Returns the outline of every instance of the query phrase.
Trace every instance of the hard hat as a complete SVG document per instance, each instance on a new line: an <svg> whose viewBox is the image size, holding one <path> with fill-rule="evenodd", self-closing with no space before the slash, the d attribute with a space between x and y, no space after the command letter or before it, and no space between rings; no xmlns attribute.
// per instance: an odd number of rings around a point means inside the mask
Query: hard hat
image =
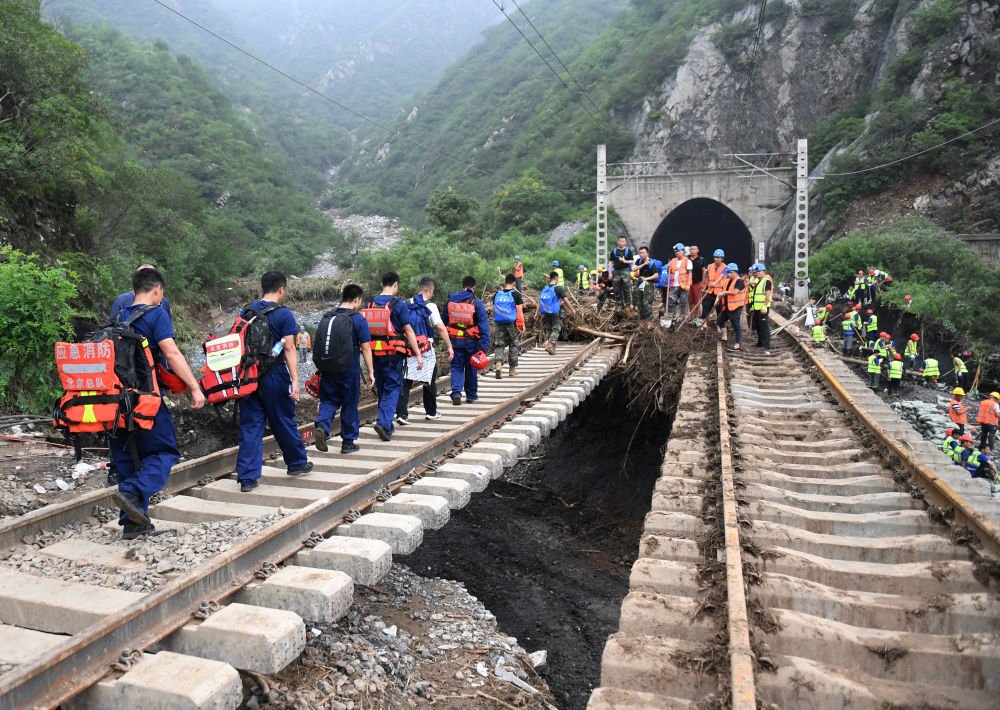
<svg viewBox="0 0 1000 710"><path fill-rule="evenodd" d="M470 357L470 363L476 370L485 370L489 365L489 359L485 352L479 350Z"/></svg>
<svg viewBox="0 0 1000 710"><path fill-rule="evenodd" d="M866 312L867 315L871 315L873 314L873 310L869 309Z"/></svg>
<svg viewBox="0 0 1000 710"><path fill-rule="evenodd" d="M914 341L918 341L920 339L918 334L913 333L915 334L911 334L910 339L910 340Z"/></svg>
<svg viewBox="0 0 1000 710"><path fill-rule="evenodd" d="M945 433L950 436L954 431L954 428L949 427L946 431Z"/></svg>
<svg viewBox="0 0 1000 710"><path fill-rule="evenodd" d="M849 313L845 313L844 312L843 317L845 320L851 318L851 314Z"/></svg>
<svg viewBox="0 0 1000 710"><path fill-rule="evenodd" d="M760 271L765 271L766 267L764 263L762 262L758 262L757 265L757 270Z"/></svg>
<svg viewBox="0 0 1000 710"><path fill-rule="evenodd" d="M957 395L964 396L966 393L964 389L960 387L957 387L953 389L952 393L953 395Z"/></svg>
<svg viewBox="0 0 1000 710"><path fill-rule="evenodd" d="M1000 400L1000 392L994 391L990 393L990 397L995 399Z"/></svg>
<svg viewBox="0 0 1000 710"><path fill-rule="evenodd" d="M725 252L721 249L716 249L713 253L713 257L724 258L725 258Z"/></svg>
<svg viewBox="0 0 1000 710"><path fill-rule="evenodd" d="M972 356L972 352L967 350L962 352L962 356L965 357L970 357Z"/></svg>
<svg viewBox="0 0 1000 710"><path fill-rule="evenodd" d="M894 353L893 358L896 360L901 360L902 358L901 354L897 353Z"/></svg>
<svg viewBox="0 0 1000 710"><path fill-rule="evenodd" d="M685 249L685 245L682 243L676 243L673 247L674 252L675 251L681 251Z"/></svg>
<svg viewBox="0 0 1000 710"><path fill-rule="evenodd" d="M555 260L552 262L552 266L554 267L558 267L559 265L559 261Z"/></svg>
<svg viewBox="0 0 1000 710"><path fill-rule="evenodd" d="M733 272L738 273L739 269L738 265L735 263L728 263L725 269L725 273Z"/></svg>
<svg viewBox="0 0 1000 710"><path fill-rule="evenodd" d="M605 271L605 267L603 266L598 266L597 269L598 272L603 272Z"/></svg>
<svg viewBox="0 0 1000 710"><path fill-rule="evenodd" d="M863 275L864 273L864 271L863 270L860 270L857 272L859 275Z"/></svg>
<svg viewBox="0 0 1000 710"><path fill-rule="evenodd" d="M315 373L305 382L305 387L307 394L317 399L320 399L320 378L319 373Z"/></svg>
<svg viewBox="0 0 1000 710"><path fill-rule="evenodd" d="M578 270L586 270L586 269L585 265L581 264L580 266L579 264Z"/></svg>
<svg viewBox="0 0 1000 710"><path fill-rule="evenodd" d="M961 443L962 442L972 442L974 441L973 437L969 434L963 434L960 438Z"/></svg>
<svg viewBox="0 0 1000 710"><path fill-rule="evenodd" d="M875 270L874 269L870 269L869 271L869 275L873 275L875 274Z"/></svg>
<svg viewBox="0 0 1000 710"><path fill-rule="evenodd" d="M856 311L860 311L861 307L861 305L860 304L856 304L853 308L852 310Z"/></svg>
<svg viewBox="0 0 1000 710"><path fill-rule="evenodd" d="M522 258L518 255L515 255L514 258L515 260L519 260Z"/></svg>
<svg viewBox="0 0 1000 710"><path fill-rule="evenodd" d="M879 335L880 337L885 338L889 338L890 336L890 334L885 332L880 332Z"/></svg>
<svg viewBox="0 0 1000 710"><path fill-rule="evenodd" d="M833 310L833 306L829 304L826 306L826 310L828 311L832 311Z"/></svg>

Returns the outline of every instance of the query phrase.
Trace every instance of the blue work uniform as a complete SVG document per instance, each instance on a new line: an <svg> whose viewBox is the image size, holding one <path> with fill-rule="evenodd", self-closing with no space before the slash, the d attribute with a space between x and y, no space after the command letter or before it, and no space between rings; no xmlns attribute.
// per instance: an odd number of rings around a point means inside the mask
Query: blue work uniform
<svg viewBox="0 0 1000 710"><path fill-rule="evenodd" d="M373 356L375 387L378 398L378 405L377 423L386 431L390 433L394 431L394 420L399 397L403 386L404 370L406 358L405 354ZM381 294L372 299L375 306L386 307L392 300L397 299L391 310L390 320L399 340L405 340L404 327L408 325L412 327L409 307L403 299L395 296Z"/></svg>
<svg viewBox="0 0 1000 710"><path fill-rule="evenodd" d="M339 314L350 314L353 328L354 350L351 367L345 372L339 373L320 372L320 402L315 424L329 435L331 423L340 409L340 435L343 443L354 443L359 436L360 428L359 406L361 382L360 346L371 341L367 320L355 310L344 308L337 308L335 312Z"/></svg>
<svg viewBox="0 0 1000 710"><path fill-rule="evenodd" d="M111 459L118 473L118 491L136 496L142 501L143 510L148 512L149 498L164 488L171 469L179 458L175 430L168 408L161 403L150 430L135 432L135 444L139 461L137 465L129 448L129 434L124 432L108 436ZM147 338L154 361L161 361L162 355L159 346L160 341L174 338L174 330L168 313L163 308L154 308L137 319L131 327ZM130 305L120 310L123 321L131 316L139 307ZM130 522L123 511L119 518L119 524L124 525Z"/></svg>
<svg viewBox="0 0 1000 710"><path fill-rule="evenodd" d="M110 320L114 321L118 313L123 310L132 306L134 302L134 294L131 290L117 296L112 303L110 311ZM164 310L168 318L172 318L170 310L170 305L168 299L164 296L159 307Z"/></svg>
<svg viewBox="0 0 1000 710"><path fill-rule="evenodd" d="M240 437L236 469L238 479L241 484L259 479L262 473L263 441L266 426L270 428L282 452L285 465L290 469L300 468L308 462L306 451L297 427L295 412L295 402L289 396L293 382L282 352L271 368L260 377L257 393L239 400ZM273 340L277 342L290 335L294 336L299 330L294 314L287 307L279 307L266 315ZM272 305L270 301L259 300L249 306L258 311Z"/></svg>
<svg viewBox="0 0 1000 710"><path fill-rule="evenodd" d="M475 402L478 398L478 372L470 363L471 356L477 351L490 352L490 335L489 318L485 307L481 299L475 297L470 289L449 294L448 303L464 303L473 300L475 308L475 325L479 330L479 337L463 337L452 334L451 339L455 356L450 365L451 398L460 397L464 388L468 402Z"/></svg>

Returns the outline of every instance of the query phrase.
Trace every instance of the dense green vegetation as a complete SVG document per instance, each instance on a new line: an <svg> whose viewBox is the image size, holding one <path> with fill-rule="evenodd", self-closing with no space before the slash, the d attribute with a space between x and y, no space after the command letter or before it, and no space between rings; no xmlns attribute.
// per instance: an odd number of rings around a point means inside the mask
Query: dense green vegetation
<svg viewBox="0 0 1000 710"><path fill-rule="evenodd" d="M845 290L859 268L883 268L894 276L894 286L880 296L883 303L902 310L905 306L905 295L913 296L909 313L924 320L929 329L937 329L945 340L967 346L980 353L993 352L997 345L997 334L1000 330L1000 310L983 305L996 303L1000 278L1000 268L986 262L972 249L952 234L925 220L910 218L867 232L855 232L828 245L809 259L813 293L824 293L833 285Z"/></svg>

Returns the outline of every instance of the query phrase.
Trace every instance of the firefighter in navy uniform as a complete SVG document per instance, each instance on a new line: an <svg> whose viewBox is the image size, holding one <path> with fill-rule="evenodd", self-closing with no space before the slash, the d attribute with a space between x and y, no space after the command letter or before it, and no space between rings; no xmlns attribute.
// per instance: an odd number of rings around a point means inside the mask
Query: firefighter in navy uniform
<svg viewBox="0 0 1000 710"><path fill-rule="evenodd" d="M490 348L490 335L489 318L484 304L475 294L476 279L470 275L462 279L462 290L450 294L448 298L447 313L447 329L455 353L450 370L451 398L453 405L460 405L462 392L464 388L467 403L474 403L478 398L478 372L471 362L472 356L478 352L487 353Z"/></svg>

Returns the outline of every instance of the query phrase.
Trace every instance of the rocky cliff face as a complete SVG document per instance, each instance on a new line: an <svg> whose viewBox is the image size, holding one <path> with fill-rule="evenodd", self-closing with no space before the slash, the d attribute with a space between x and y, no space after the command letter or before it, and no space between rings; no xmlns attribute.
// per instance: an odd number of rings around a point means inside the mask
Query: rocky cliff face
<svg viewBox="0 0 1000 710"><path fill-rule="evenodd" d="M731 164L728 153L791 152L812 127L865 96L872 95L898 72L900 57L920 56L913 81L900 89L902 94L933 102L947 80L957 78L1000 86L1000 71L996 49L1000 44L999 11L996 2L970 2L946 40L924 50L915 29L915 13L935 0L891 3L884 0L788 0L785 10L764 25L751 80L747 58L752 55L759 3L751 3L727 21L698 29L681 67L663 81L629 122L637 137L633 161L660 160L673 171L724 167ZM997 202L997 168L1000 152L984 158L984 167L942 187L940 181L928 180L930 192L904 201L899 211L912 213L915 209L951 227L959 215L966 229L977 223L988 232L1000 215L987 214ZM790 224L773 236L770 251L784 258L790 250ZM819 239L829 237L829 226L821 219L812 222ZM821 176L827 162L822 162L814 175Z"/></svg>

